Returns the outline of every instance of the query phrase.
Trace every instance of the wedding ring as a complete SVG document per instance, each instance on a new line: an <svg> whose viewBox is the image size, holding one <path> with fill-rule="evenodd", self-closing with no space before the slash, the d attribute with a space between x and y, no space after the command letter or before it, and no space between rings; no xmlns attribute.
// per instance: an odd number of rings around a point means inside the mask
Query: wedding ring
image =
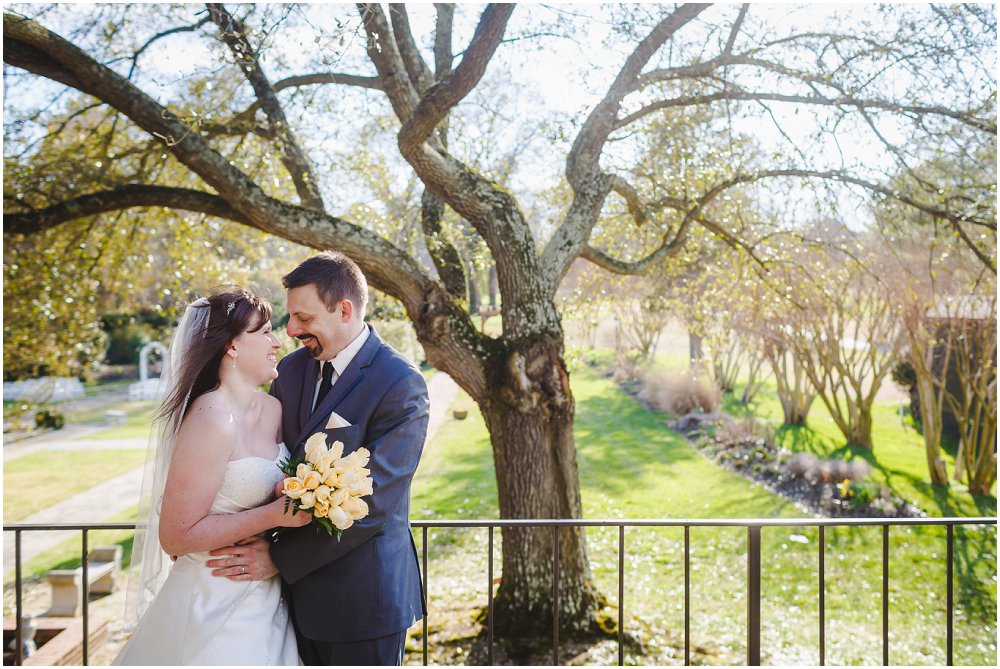
<svg viewBox="0 0 1000 669"><path fill-rule="evenodd" d="M247 573L246 570L246 566L241 564L240 566L241 568L241 575L245 575Z"/></svg>

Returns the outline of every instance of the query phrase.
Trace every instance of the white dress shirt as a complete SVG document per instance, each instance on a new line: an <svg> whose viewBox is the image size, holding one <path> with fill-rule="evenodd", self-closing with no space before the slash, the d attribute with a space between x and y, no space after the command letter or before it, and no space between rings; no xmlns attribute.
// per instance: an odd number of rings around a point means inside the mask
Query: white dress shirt
<svg viewBox="0 0 1000 669"><path fill-rule="evenodd" d="M320 386L322 379L323 365L332 363L334 371L331 381L331 391L333 385L335 385L339 377L343 374L347 367L367 340L370 333L369 328L366 324L360 334L336 355L332 360L326 361L320 361L313 399L312 405L315 410L315 408Z"/></svg>

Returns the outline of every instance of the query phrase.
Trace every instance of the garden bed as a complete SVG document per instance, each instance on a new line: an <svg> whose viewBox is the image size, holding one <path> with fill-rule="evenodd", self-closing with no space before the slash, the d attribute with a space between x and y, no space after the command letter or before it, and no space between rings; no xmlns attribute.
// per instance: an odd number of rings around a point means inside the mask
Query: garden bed
<svg viewBox="0 0 1000 669"><path fill-rule="evenodd" d="M826 517L870 517L903 518L926 517L925 513L916 506L889 493L884 487L865 478L866 462L824 460L807 454L794 454L763 437L749 434L734 422L730 428L683 433L701 454L723 467L757 483L766 489L791 501L808 513Z"/></svg>

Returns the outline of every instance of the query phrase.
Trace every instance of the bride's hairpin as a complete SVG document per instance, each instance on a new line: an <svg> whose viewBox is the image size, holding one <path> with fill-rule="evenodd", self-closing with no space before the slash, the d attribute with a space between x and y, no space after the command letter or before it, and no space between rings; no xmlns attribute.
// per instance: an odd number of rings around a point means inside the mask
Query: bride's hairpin
<svg viewBox="0 0 1000 669"><path fill-rule="evenodd" d="M227 307L226 318L228 318L235 307L235 301L227 303Z"/></svg>

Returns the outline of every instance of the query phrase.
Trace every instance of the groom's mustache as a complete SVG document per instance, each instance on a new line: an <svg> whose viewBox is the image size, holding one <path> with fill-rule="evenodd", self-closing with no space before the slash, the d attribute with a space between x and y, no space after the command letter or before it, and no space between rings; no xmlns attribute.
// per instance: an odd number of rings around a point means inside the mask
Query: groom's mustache
<svg viewBox="0 0 1000 669"><path fill-rule="evenodd" d="M307 339L316 339L315 335L309 334L304 334L296 337L299 340L304 342Z"/></svg>

